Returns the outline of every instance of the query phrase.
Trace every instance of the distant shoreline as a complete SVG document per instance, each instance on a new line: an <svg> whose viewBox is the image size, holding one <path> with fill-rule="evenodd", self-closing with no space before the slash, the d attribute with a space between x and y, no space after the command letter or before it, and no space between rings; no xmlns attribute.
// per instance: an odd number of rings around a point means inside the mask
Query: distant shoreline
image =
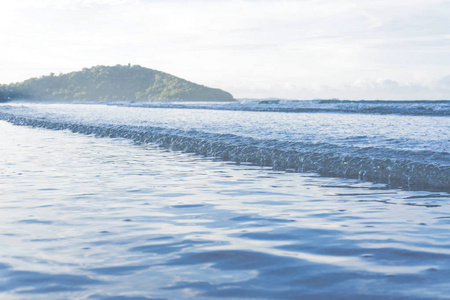
<svg viewBox="0 0 450 300"><path fill-rule="evenodd" d="M90 68L85 68L80 71L57 75L53 74L36 78L31 78L22 82L5 85L0 85L0 101L25 99L35 101L81 102L138 101L178 101L231 102L236 101L231 94L225 91L196 84L163 72L146 68L136 65L118 65L114 66L97 66Z"/></svg>

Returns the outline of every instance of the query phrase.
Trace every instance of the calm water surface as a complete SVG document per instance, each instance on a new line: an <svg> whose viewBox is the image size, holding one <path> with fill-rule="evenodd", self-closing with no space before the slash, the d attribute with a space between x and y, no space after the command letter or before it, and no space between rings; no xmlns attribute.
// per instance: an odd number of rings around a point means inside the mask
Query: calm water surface
<svg viewBox="0 0 450 300"><path fill-rule="evenodd" d="M0 299L212 299L227 298L266 299L450 299L450 206L448 193L387 189L383 186L347 179L326 178L310 173L275 172L267 168L234 164L166 150L147 144L137 145L126 139L99 138L70 132L15 126L0 120Z"/></svg>

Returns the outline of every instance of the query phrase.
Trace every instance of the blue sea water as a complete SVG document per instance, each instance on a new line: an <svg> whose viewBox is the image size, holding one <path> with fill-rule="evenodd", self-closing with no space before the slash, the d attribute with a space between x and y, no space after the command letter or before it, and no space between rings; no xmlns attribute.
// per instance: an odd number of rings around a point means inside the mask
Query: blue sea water
<svg viewBox="0 0 450 300"><path fill-rule="evenodd" d="M359 102L333 102L287 103L274 101L221 104L65 104L9 103L0 105L0 272L0 299L401 299L450 299L450 252L449 157L450 123L448 102L363 103Z"/></svg>

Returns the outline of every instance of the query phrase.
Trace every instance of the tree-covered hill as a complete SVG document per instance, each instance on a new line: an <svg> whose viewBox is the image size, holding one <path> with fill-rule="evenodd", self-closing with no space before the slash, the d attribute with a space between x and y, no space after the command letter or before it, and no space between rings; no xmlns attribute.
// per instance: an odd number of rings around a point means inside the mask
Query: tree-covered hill
<svg viewBox="0 0 450 300"><path fill-rule="evenodd" d="M85 68L81 71L57 75L53 74L29 79L19 83L0 86L0 101L19 99L25 99L51 101L234 101L232 95L220 89L215 89L196 84L166 73L142 67L137 65L131 66L115 65L117 66L97 66L90 68Z"/></svg>

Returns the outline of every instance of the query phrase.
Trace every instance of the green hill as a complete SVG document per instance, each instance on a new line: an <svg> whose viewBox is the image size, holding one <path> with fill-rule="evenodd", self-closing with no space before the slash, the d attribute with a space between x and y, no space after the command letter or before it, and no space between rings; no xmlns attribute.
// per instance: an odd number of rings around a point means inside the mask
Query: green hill
<svg viewBox="0 0 450 300"><path fill-rule="evenodd" d="M0 86L0 101L19 99L24 99L50 101L174 101L234 101L232 95L220 89L215 89L196 84L166 73L135 65L131 66L115 65L117 66L97 66L90 68L85 68L81 71L57 75L52 74L36 78L32 78L19 83Z"/></svg>

